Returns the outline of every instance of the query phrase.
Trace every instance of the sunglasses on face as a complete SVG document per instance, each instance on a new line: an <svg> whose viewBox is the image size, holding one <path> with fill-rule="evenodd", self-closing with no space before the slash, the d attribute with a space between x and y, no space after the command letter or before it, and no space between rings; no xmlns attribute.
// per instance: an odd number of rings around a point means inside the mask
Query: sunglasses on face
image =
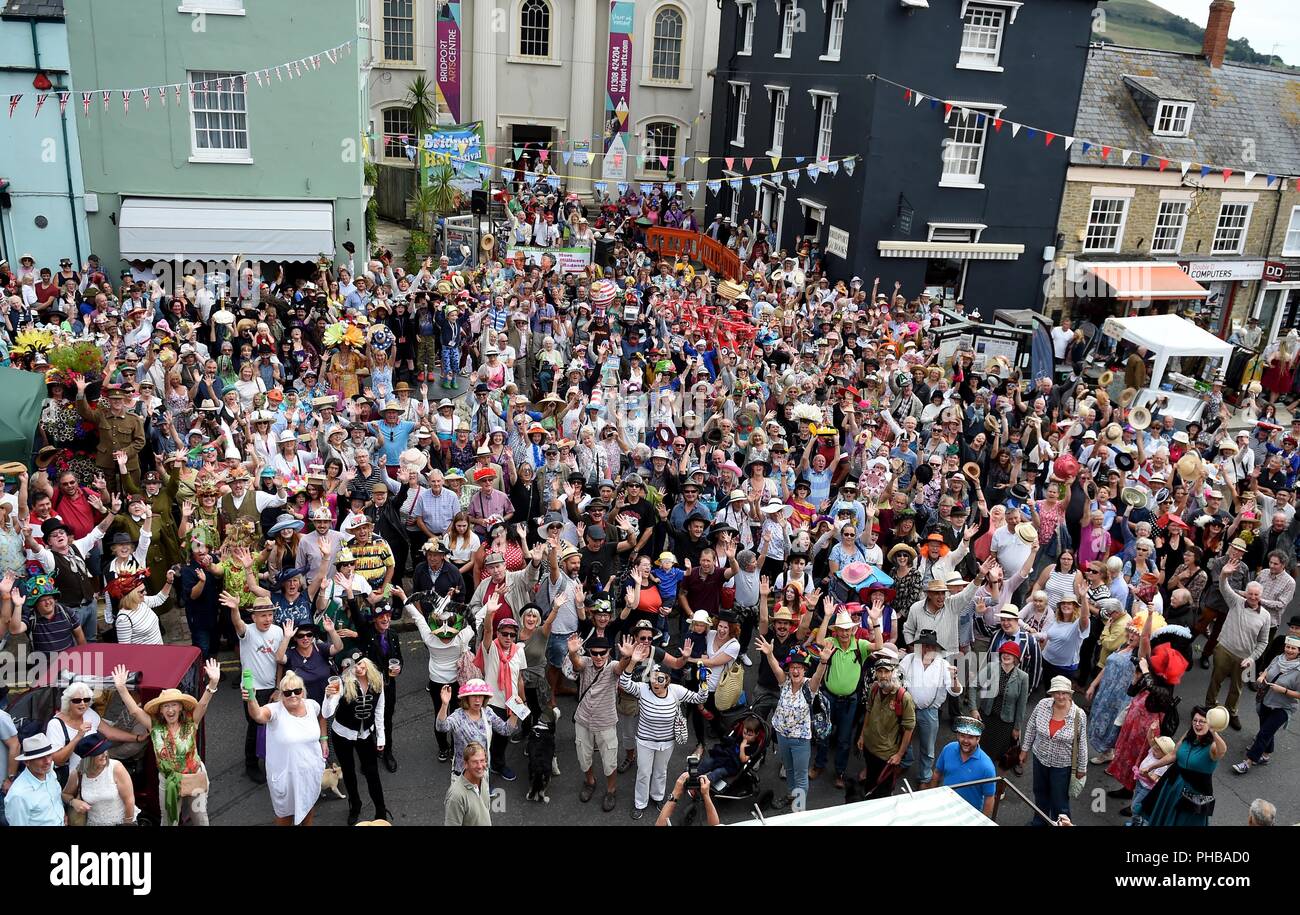
<svg viewBox="0 0 1300 915"><path fill-rule="evenodd" d="M608 651L592 651L589 655L593 658L602 658L608 656Z"/></svg>
<svg viewBox="0 0 1300 915"><path fill-rule="evenodd" d="M645 636L638 636L637 639L638 642L649 642L653 640L652 636L647 635Z"/></svg>
<svg viewBox="0 0 1300 915"><path fill-rule="evenodd" d="M70 702L74 704L88 704L92 701L90 697L78 697L70 699Z"/></svg>
<svg viewBox="0 0 1300 915"><path fill-rule="evenodd" d="M304 692L304 688L295 688L291 689L285 689L281 691L283 697L292 697L301 696Z"/></svg>

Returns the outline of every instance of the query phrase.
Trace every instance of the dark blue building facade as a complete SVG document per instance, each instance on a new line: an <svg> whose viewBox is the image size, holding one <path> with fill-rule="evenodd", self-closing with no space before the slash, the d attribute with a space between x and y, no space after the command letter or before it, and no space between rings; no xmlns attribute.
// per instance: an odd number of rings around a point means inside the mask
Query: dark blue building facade
<svg viewBox="0 0 1300 915"><path fill-rule="evenodd" d="M909 298L932 286L989 316L995 308L1040 307L1043 294L1045 248L1054 245L1068 156L1059 137L1048 147L1042 134L1012 136L1011 121L1069 134L1075 119L1098 0L724 0L710 145L710 179L772 171L770 156L781 154L780 169L795 167L791 156L860 157L853 174L821 175L818 180L745 182L709 198L709 211L743 222L757 211L778 236L778 247L794 252L806 238L818 245L832 279L861 276L867 288L877 276L886 292L898 280ZM943 103L913 105L899 83L957 106L945 120ZM730 173L720 156L737 157ZM984 114L960 117L961 107ZM745 157L754 158L748 173L741 166Z"/></svg>

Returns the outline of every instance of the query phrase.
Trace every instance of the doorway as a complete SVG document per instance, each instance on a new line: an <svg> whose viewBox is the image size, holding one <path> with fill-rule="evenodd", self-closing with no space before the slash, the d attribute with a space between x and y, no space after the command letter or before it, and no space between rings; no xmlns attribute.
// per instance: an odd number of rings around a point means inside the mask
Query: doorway
<svg viewBox="0 0 1300 915"><path fill-rule="evenodd" d="M527 160L527 169L534 170L540 158L539 150L547 150L547 163L555 167L550 159L558 157L554 142L554 128L548 126L517 124L511 124L511 165L519 168L518 161L513 158L515 149L523 149L519 160Z"/></svg>

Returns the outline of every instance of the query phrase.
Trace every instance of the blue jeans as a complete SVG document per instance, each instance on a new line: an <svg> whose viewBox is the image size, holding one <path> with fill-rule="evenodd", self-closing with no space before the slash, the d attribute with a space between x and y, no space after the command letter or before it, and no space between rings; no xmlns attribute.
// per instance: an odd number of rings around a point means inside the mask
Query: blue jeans
<svg viewBox="0 0 1300 915"><path fill-rule="evenodd" d="M811 740L807 738L795 738L780 736L779 745L782 762L785 768L788 793L792 798L801 794L806 800L808 788L808 772L811 749Z"/></svg>
<svg viewBox="0 0 1300 915"><path fill-rule="evenodd" d="M87 642L97 642L98 607L97 602L93 599L87 603L77 607L67 607L69 612L82 630Z"/></svg>
<svg viewBox="0 0 1300 915"><path fill-rule="evenodd" d="M1061 814L1070 815L1069 801L1070 767L1046 767L1034 756L1033 761L1033 792L1035 804L1055 822ZM1049 826L1035 813L1028 826Z"/></svg>
<svg viewBox="0 0 1300 915"><path fill-rule="evenodd" d="M835 745L835 771L837 776L842 776L847 766L850 747L854 744L853 724L858 703L858 695L855 691L851 696L841 697L832 695L830 713L833 729L830 739ZM814 768L825 769L827 760L829 747L827 740L818 743Z"/></svg>
<svg viewBox="0 0 1300 915"><path fill-rule="evenodd" d="M1133 796L1130 803L1131 808L1135 810L1138 808L1141 802L1149 793L1152 789L1147 787L1140 782L1135 783ZM1125 822L1125 826L1140 825L1145 825L1145 820L1135 813L1132 818Z"/></svg>
<svg viewBox="0 0 1300 915"><path fill-rule="evenodd" d="M925 783L932 777L935 759L935 752L939 721L939 710L935 708L922 709L918 708L916 712L916 734L902 760L903 769L910 767L913 760L914 750L919 744L921 761L919 779L921 783Z"/></svg>
<svg viewBox="0 0 1300 915"><path fill-rule="evenodd" d="M1288 713L1282 709L1259 706L1260 722L1259 731L1248 749L1246 754L1252 763L1259 763L1265 754L1271 754L1274 750L1274 737L1277 731L1288 722Z"/></svg>

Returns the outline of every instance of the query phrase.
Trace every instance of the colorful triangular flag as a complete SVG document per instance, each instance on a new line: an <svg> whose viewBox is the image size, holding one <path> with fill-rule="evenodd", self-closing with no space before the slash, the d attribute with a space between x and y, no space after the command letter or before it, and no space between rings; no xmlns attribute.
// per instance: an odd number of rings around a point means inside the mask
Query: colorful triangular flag
<svg viewBox="0 0 1300 915"><path fill-rule="evenodd" d="M828 169L832 175L837 175L839 168L839 160L832 160L825 163L824 168Z"/></svg>
<svg viewBox="0 0 1300 915"><path fill-rule="evenodd" d="M48 93L38 93L36 97L36 102L34 116L39 116L40 111L47 99Z"/></svg>
<svg viewBox="0 0 1300 915"><path fill-rule="evenodd" d="M993 124L995 131L999 132L1002 128L1004 121L998 117L993 118Z"/></svg>
<svg viewBox="0 0 1300 915"><path fill-rule="evenodd" d="M1244 171L1243 176L1245 184L1249 185L1257 175L1257 172L1251 171Z"/></svg>
<svg viewBox="0 0 1300 915"><path fill-rule="evenodd" d="M1192 164L1189 160L1184 160L1180 162L1180 169L1181 177L1185 178Z"/></svg>
<svg viewBox="0 0 1300 915"><path fill-rule="evenodd" d="M89 116L89 109L92 98L92 93L88 92L81 92L83 112L85 116Z"/></svg>
<svg viewBox="0 0 1300 915"><path fill-rule="evenodd" d="M734 170L735 157L724 157L723 160L727 170Z"/></svg>
<svg viewBox="0 0 1300 915"><path fill-rule="evenodd" d="M1011 122L1012 134L1013 138L1018 136L1018 134L1021 128L1020 124L1015 122Z"/></svg>
<svg viewBox="0 0 1300 915"><path fill-rule="evenodd" d="M769 158L771 162L773 170L775 170L778 168L781 157L779 156L770 156Z"/></svg>
<svg viewBox="0 0 1300 915"><path fill-rule="evenodd" d="M1045 141L1045 145L1050 147L1051 144L1056 137L1055 133L1049 132L1044 132Z"/></svg>
<svg viewBox="0 0 1300 915"><path fill-rule="evenodd" d="M1082 155L1086 156L1092 147L1091 143L1087 141L1081 141L1081 151Z"/></svg>
<svg viewBox="0 0 1300 915"><path fill-rule="evenodd" d="M143 103L146 110L148 110L150 106L150 101L151 95L150 90L147 86L141 89Z"/></svg>
<svg viewBox="0 0 1300 915"><path fill-rule="evenodd" d="M669 158L667 155L659 155L658 158L659 163L662 168L666 170L668 168Z"/></svg>
<svg viewBox="0 0 1300 915"><path fill-rule="evenodd" d="M606 181L595 181L592 185L597 192L603 194L607 191L608 185Z"/></svg>
<svg viewBox="0 0 1300 915"><path fill-rule="evenodd" d="M1224 168L1222 170L1223 180L1225 184L1229 179L1233 173L1233 169L1229 168Z"/></svg>
<svg viewBox="0 0 1300 915"><path fill-rule="evenodd" d="M60 114L65 113L66 109L71 93L67 91L63 91L59 93L59 106Z"/></svg>
<svg viewBox="0 0 1300 915"><path fill-rule="evenodd" d="M844 169L850 177L853 175L856 164L856 158L850 157L843 160Z"/></svg>
<svg viewBox="0 0 1300 915"><path fill-rule="evenodd" d="M692 181L685 184L686 192L693 197L698 194L700 183L697 181Z"/></svg>
<svg viewBox="0 0 1300 915"><path fill-rule="evenodd" d="M801 169L791 169L787 170L786 174L792 186L797 186L799 177L801 173Z"/></svg>
<svg viewBox="0 0 1300 915"><path fill-rule="evenodd" d="M1140 153L1139 164L1141 167L1145 167L1149 163L1151 156L1145 153Z"/></svg>
<svg viewBox="0 0 1300 915"><path fill-rule="evenodd" d="M744 167L747 172L751 169L754 158L752 157L744 157L743 160Z"/></svg>
<svg viewBox="0 0 1300 915"><path fill-rule="evenodd" d="M1125 149L1121 151L1121 161L1123 165L1127 166L1133 154L1132 150Z"/></svg>
<svg viewBox="0 0 1300 915"><path fill-rule="evenodd" d="M21 93L17 94L11 94L9 100L9 117L13 118L14 112L22 97Z"/></svg>
<svg viewBox="0 0 1300 915"><path fill-rule="evenodd" d="M1203 180L1212 170L1212 167L1208 165L1202 165L1200 169L1200 176Z"/></svg>
<svg viewBox="0 0 1300 915"><path fill-rule="evenodd" d="M1159 162L1159 171L1163 172L1168 168L1169 164L1169 160L1160 157Z"/></svg>
<svg viewBox="0 0 1300 915"><path fill-rule="evenodd" d="M707 190L716 196L721 191L721 180L707 180L706 184Z"/></svg>

